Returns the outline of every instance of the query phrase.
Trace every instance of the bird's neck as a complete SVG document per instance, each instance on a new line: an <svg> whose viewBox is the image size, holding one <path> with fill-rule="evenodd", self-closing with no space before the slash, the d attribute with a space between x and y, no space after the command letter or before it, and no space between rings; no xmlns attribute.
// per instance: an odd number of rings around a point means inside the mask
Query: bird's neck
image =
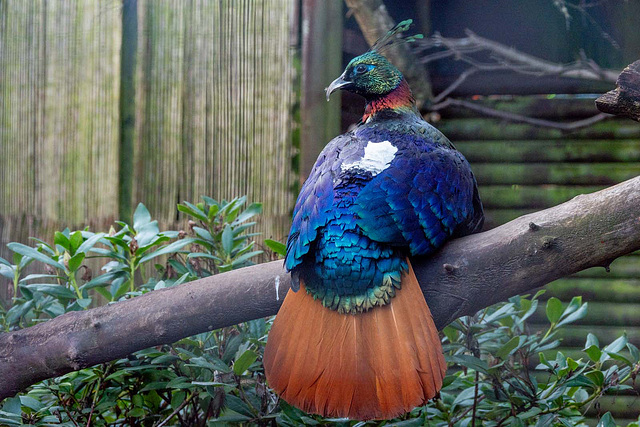
<svg viewBox="0 0 640 427"><path fill-rule="evenodd" d="M408 84L406 80L403 78L398 86L391 92L383 96L368 99L363 117L361 122L366 122L373 117L383 111L394 112L401 114L404 113L413 113L418 114L416 103Z"/></svg>

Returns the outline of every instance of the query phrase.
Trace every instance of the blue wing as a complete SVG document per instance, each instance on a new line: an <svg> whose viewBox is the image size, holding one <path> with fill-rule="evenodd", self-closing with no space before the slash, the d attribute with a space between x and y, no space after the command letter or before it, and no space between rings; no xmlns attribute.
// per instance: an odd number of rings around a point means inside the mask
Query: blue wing
<svg viewBox="0 0 640 427"><path fill-rule="evenodd" d="M481 228L483 216L475 179L465 158L456 150L441 146L432 150L410 151L397 156L388 168L375 177L362 189L356 201L356 212L360 218L358 224L371 239L400 246L409 246L412 255L425 255L440 247L450 236L467 234Z"/></svg>
<svg viewBox="0 0 640 427"><path fill-rule="evenodd" d="M326 225L329 220L333 217L332 208L334 200L334 183L333 178L340 163L337 159L341 149L347 142L348 136L342 135L331 141L320 154L309 176L302 187L294 209L292 224L287 243L287 251L285 259L285 268L290 271L302 263L304 255L309 252L311 244L317 237L318 228Z"/></svg>

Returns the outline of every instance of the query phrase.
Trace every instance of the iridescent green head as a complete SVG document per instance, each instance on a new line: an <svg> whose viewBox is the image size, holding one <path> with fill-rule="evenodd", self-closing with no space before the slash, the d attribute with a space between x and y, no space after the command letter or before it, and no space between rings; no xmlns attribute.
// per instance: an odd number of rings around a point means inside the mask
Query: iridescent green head
<svg viewBox="0 0 640 427"><path fill-rule="evenodd" d="M412 23L410 19L399 23L376 42L369 51L351 60L340 77L333 81L326 90L327 101L331 93L339 89L343 89L363 96L369 100L383 97L398 88L403 79L401 72L380 53L392 46L403 43L410 43L422 38L421 34L405 37L401 34L408 30Z"/></svg>
<svg viewBox="0 0 640 427"><path fill-rule="evenodd" d="M351 60L340 77L332 82L330 86L326 89L327 100L331 93L339 89L344 89L368 98L374 98L386 95L398 87L403 78L402 73L383 56L375 51L370 51Z"/></svg>

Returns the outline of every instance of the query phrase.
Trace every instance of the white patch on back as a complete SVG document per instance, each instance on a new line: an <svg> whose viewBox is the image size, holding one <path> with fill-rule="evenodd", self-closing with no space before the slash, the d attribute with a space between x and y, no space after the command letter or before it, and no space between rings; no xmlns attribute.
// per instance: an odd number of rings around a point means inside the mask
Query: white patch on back
<svg viewBox="0 0 640 427"><path fill-rule="evenodd" d="M375 176L387 168L388 168L398 149L388 141L376 142L369 141L365 147L364 152L364 156L358 161L350 163L343 163L340 170L344 171L357 168L370 172L374 176Z"/></svg>

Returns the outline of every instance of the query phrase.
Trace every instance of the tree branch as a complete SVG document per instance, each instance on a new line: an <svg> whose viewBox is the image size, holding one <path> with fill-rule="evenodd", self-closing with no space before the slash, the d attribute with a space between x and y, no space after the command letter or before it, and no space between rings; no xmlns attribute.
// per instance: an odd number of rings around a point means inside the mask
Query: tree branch
<svg viewBox="0 0 640 427"><path fill-rule="evenodd" d="M452 241L431 258L413 260L414 268L429 304L437 326L441 328L460 316L473 314L480 309L518 294L526 293L551 281L593 266L607 266L617 257L640 249L640 176L594 194L579 196L559 206L524 216L492 230ZM71 312L30 328L0 335L0 399L11 396L38 381L126 356L135 351L157 345L174 342L187 336L275 314L290 285L290 277L283 269L281 260L209 277L172 288L154 291L130 300L81 312Z"/></svg>
<svg viewBox="0 0 640 427"><path fill-rule="evenodd" d="M640 60L631 64L624 69L616 82L617 88L599 97L596 101L596 105L599 110L606 113L613 114L633 119L640 122Z"/></svg>

